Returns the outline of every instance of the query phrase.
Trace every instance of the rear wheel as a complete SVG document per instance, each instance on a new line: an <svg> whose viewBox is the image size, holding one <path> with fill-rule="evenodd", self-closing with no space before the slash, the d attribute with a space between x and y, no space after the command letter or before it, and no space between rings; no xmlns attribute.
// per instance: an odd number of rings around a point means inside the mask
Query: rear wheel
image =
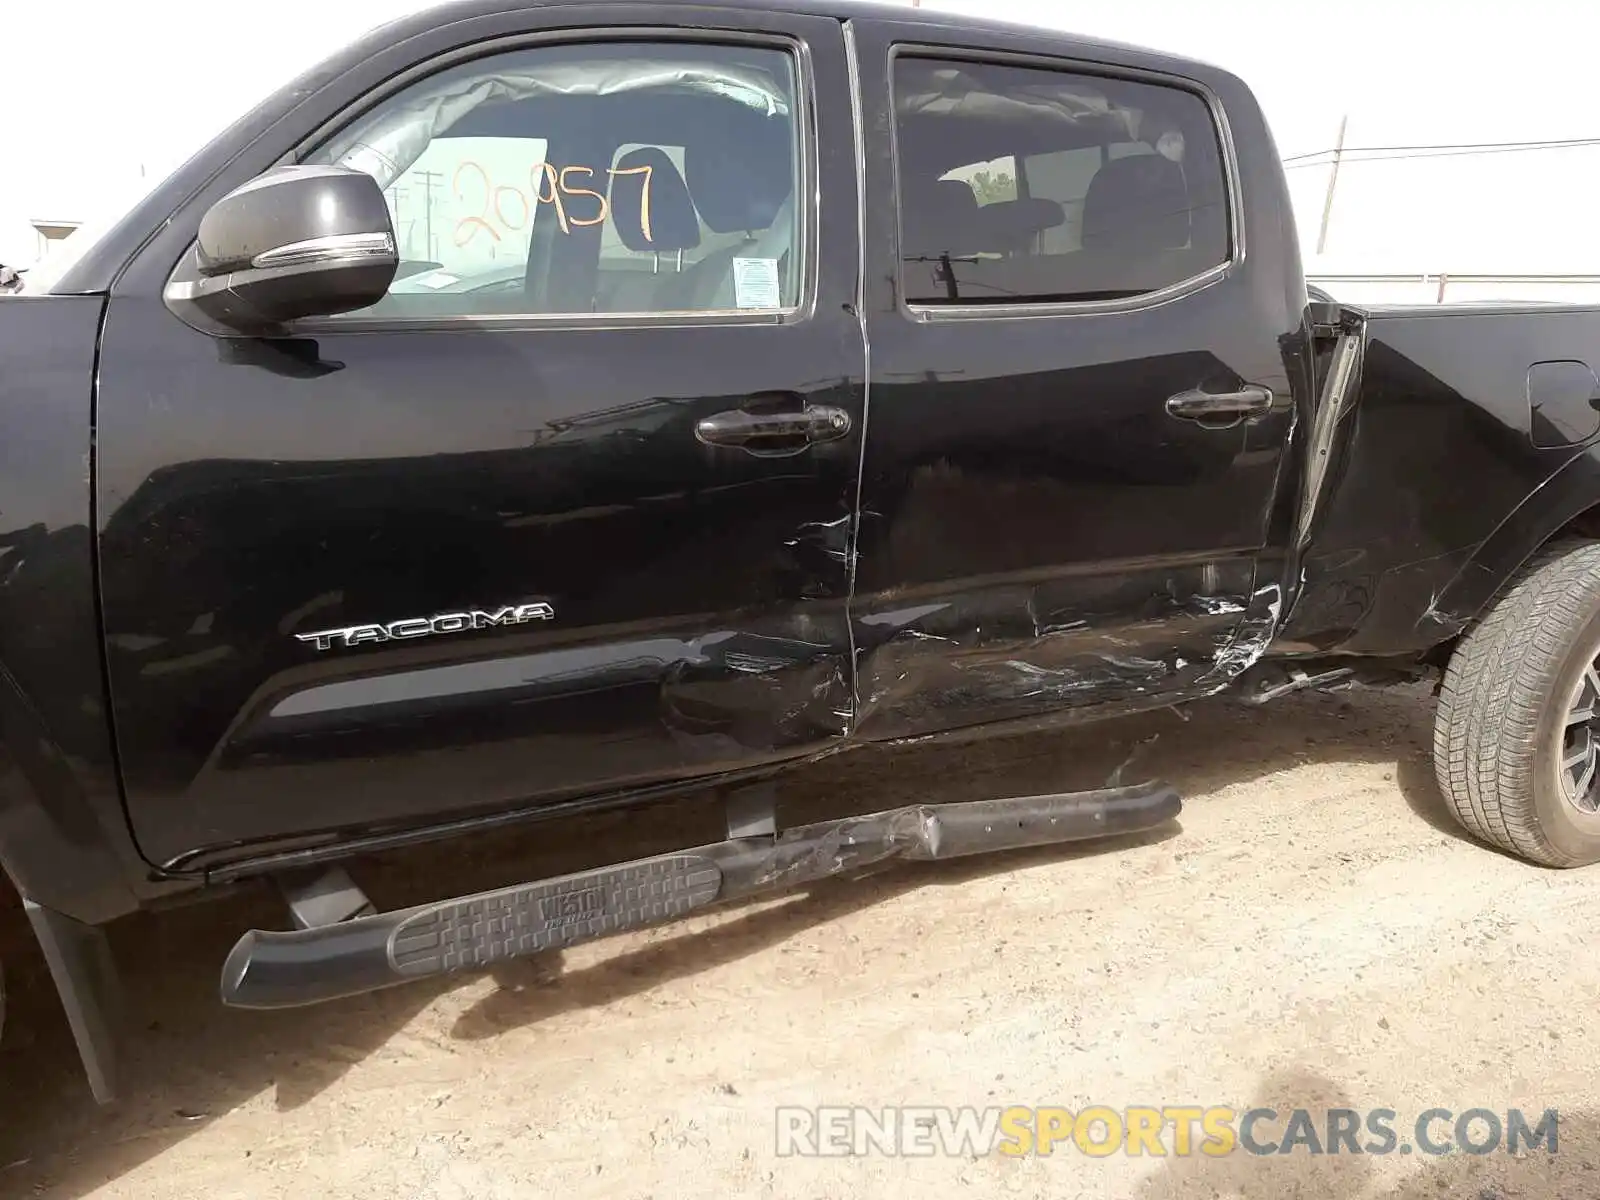
<svg viewBox="0 0 1600 1200"><path fill-rule="evenodd" d="M1481 622L1461 640L1445 674L1435 728L1434 757L1438 785L1462 826L1481 839L1537 863L1565 868L1600 861L1600 543L1568 541L1553 545L1526 567Z"/></svg>

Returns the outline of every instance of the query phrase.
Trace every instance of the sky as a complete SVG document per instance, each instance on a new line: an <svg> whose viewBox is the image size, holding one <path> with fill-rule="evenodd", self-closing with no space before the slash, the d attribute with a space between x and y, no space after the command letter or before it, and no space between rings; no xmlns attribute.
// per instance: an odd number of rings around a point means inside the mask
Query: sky
<svg viewBox="0 0 1600 1200"><path fill-rule="evenodd" d="M1168 50L1225 66L1253 86L1285 157L1329 149L1344 118L1348 147L1600 138L1600 107L1592 100L1594 47L1600 39L1600 5L1590 0L1342 0L1336 5L1263 0L923 0L927 9L973 12ZM211 0L143 0L137 5L101 0L81 36L61 26L55 7L15 0L0 6L4 104L0 109L0 262L28 262L35 252L28 219L95 220L165 173L261 98L365 30L430 4L416 0L276 0L270 5ZM1313 255L1329 175L1320 162L1289 171L1301 235L1312 271L1600 272L1600 225L1590 216L1600 184L1600 145L1557 150L1344 164L1335 192L1325 255Z"/></svg>

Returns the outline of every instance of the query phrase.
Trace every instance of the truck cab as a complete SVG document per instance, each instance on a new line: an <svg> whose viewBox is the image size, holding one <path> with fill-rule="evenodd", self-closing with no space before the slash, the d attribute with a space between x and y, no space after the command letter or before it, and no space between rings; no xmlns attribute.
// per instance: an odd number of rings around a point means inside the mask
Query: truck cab
<svg viewBox="0 0 1600 1200"><path fill-rule="evenodd" d="M1526 694L1542 761L1569 763L1562 802L1553 768L1505 766L1545 824L1494 823L1460 756L1496 734L1463 698L1490 686L1462 639L1510 636L1485 618L1550 546L1572 548L1594 525L1598 314L1584 310L1369 313L1307 294L1281 163L1257 101L1234 74L1186 59L999 23L857 4L467 3L389 24L263 102L25 296L0 302L0 350L8 365L0 437L0 679L10 782L0 857L33 914L94 1064L98 926L163 897L253 878L280 881L300 929L248 933L224 972L225 999L292 1004L595 935L801 877L842 837L915 858L994 847L993 815L925 812L789 837L765 814L734 820L720 848L497 898L447 898L423 913L369 915L338 865L352 856L701 789L743 793L782 771L864 744L1108 717L1238 689L1257 700L1306 684L1446 671L1442 781L1475 833L1565 866L1600 857L1586 674L1600 641L1575 625ZM1035 798L1013 813L1023 842L1171 819L1177 799L1155 784L1129 795ZM330 919L306 897L345 894Z"/></svg>
<svg viewBox="0 0 1600 1200"><path fill-rule="evenodd" d="M242 143L226 136L209 180L116 277L102 337L96 493L107 674L129 820L144 858L164 872L230 871L316 841L329 849L383 831L572 803L823 754L851 740L905 737L1068 710L1126 710L1208 692L1260 657L1285 580L1273 522L1292 501L1289 433L1311 404L1305 297L1273 145L1247 89L1222 71L1047 35L852 8L824 11L600 5L422 17ZM383 191L401 260L439 265L398 276L374 303L282 322L267 335L196 300L202 222L226 196L287 165L367 172ZM471 614L543 604L541 620L470 625Z"/></svg>

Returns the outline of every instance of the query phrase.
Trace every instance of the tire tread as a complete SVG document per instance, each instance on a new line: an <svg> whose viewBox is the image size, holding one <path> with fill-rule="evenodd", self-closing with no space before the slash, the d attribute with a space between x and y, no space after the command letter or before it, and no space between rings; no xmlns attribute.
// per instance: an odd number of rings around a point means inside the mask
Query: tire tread
<svg viewBox="0 0 1600 1200"><path fill-rule="evenodd" d="M1527 859L1550 866L1573 867L1581 861L1553 844L1541 828L1534 802L1538 728L1557 678L1567 663L1575 634L1600 610L1600 543L1567 539L1551 545L1528 563L1489 611L1460 641L1441 684L1432 751L1438 786L1458 821L1476 837Z"/></svg>

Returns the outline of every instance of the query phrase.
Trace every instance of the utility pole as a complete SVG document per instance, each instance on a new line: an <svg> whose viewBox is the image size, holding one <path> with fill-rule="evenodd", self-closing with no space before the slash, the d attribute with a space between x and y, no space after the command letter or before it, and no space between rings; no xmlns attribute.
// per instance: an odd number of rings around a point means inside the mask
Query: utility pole
<svg viewBox="0 0 1600 1200"><path fill-rule="evenodd" d="M1332 153L1332 164L1323 209L1316 250L1319 255L1325 250L1335 189L1345 141L1348 118L1346 114L1341 117L1335 146Z"/></svg>
<svg viewBox="0 0 1600 1200"><path fill-rule="evenodd" d="M429 170L413 171L413 176L421 178L424 190L424 224L426 255L429 260L437 260L433 237L432 220L432 201L435 183L442 183L443 177L441 172Z"/></svg>
<svg viewBox="0 0 1600 1200"><path fill-rule="evenodd" d="M410 196L410 188L403 188L394 183L385 192L391 203L397 235L401 229L406 229L400 245L402 257L409 257L411 248L411 229L416 224L413 219L409 224L405 221L404 206Z"/></svg>

